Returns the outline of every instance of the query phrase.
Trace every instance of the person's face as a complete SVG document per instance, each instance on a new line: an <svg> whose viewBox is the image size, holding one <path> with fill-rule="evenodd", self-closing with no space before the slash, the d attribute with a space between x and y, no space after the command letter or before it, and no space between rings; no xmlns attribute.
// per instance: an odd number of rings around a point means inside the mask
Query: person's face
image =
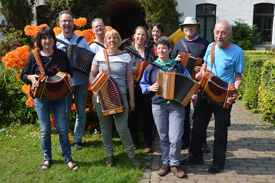
<svg viewBox="0 0 275 183"><path fill-rule="evenodd" d="M50 36L46 35L44 36L43 36L41 40L41 44L44 50L45 49L53 49L54 42L54 38Z"/></svg>
<svg viewBox="0 0 275 183"><path fill-rule="evenodd" d="M154 40L155 43L162 35L162 32L161 31L158 27L154 26L152 30L152 36Z"/></svg>
<svg viewBox="0 0 275 183"><path fill-rule="evenodd" d="M135 42L135 44L141 45L145 45L144 44L147 38L146 33L143 29L139 28L140 29L137 29L133 37Z"/></svg>
<svg viewBox="0 0 275 183"><path fill-rule="evenodd" d="M159 58L165 58L163 59L168 58L169 58L169 54L172 50L171 48L167 48L169 47L165 44L158 44L157 47L157 54Z"/></svg>
<svg viewBox="0 0 275 183"><path fill-rule="evenodd" d="M74 26L74 24L73 19L71 15L66 13L64 13L60 16L59 25L61 28L63 33L72 33Z"/></svg>
<svg viewBox="0 0 275 183"><path fill-rule="evenodd" d="M195 37L196 35L197 29L198 31L198 26L193 24L187 24L183 26L183 30L186 36L189 37Z"/></svg>
<svg viewBox="0 0 275 183"><path fill-rule="evenodd" d="M214 38L216 42L220 48L225 48L229 42L229 39L232 35L233 34L232 31L229 30L228 26L229 26L227 22L220 22L216 24L214 31Z"/></svg>
<svg viewBox="0 0 275 183"><path fill-rule="evenodd" d="M96 35L100 35L104 34L105 28L105 26L102 21L95 21L92 26L93 31Z"/></svg>
<svg viewBox="0 0 275 183"><path fill-rule="evenodd" d="M106 44L107 42L107 48L118 48L119 47L118 42L118 37L117 37L114 35L109 35L107 38Z"/></svg>

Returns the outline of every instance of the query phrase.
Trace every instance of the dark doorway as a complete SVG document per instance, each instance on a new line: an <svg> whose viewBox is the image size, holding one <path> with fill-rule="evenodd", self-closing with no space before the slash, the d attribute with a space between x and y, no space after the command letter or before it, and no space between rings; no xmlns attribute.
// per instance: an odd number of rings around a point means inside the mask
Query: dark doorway
<svg viewBox="0 0 275 183"><path fill-rule="evenodd" d="M117 30L120 34L122 39L131 38L132 34L133 34L134 30L137 26L145 26L144 16L140 11L139 9L126 9L128 10L123 10L117 13L113 18L111 17L108 18L111 20L111 24L110 26Z"/></svg>

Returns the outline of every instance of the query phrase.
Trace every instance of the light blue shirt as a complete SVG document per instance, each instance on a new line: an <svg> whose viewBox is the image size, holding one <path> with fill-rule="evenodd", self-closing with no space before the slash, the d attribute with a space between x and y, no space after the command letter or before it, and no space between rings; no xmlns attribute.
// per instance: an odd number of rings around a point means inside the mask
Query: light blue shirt
<svg viewBox="0 0 275 183"><path fill-rule="evenodd" d="M214 60L212 71L215 75L216 76L225 81L229 83L234 83L234 73L240 74L244 72L244 53L242 49L238 46L234 44L230 49L224 50L219 48L217 44L215 45ZM211 51L213 43L210 43L206 51L205 55L203 59L207 64L207 68L206 69L210 71L211 69Z"/></svg>
<svg viewBox="0 0 275 183"><path fill-rule="evenodd" d="M73 82L73 86L81 85L88 81L89 77L81 71L77 70L73 70L73 76L72 80ZM76 43L79 36L73 33L73 35L70 41L61 33L61 34L57 36L57 38L71 45L77 44ZM91 50L85 38L83 38L78 44L79 47L82 47L90 51L92 51ZM62 43L61 43L57 41L56 45L58 50L59 49L60 49L64 51L62 48L68 47Z"/></svg>

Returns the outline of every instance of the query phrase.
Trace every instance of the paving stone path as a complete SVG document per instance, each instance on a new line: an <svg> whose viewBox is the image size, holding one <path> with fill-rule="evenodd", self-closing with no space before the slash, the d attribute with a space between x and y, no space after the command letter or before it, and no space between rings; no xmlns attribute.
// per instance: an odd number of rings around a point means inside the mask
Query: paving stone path
<svg viewBox="0 0 275 183"><path fill-rule="evenodd" d="M231 114L231 126L229 127L228 138L228 144L226 156L227 158L225 166L221 173L213 175L207 172L207 171L211 164L212 160L212 152L204 155L205 165L182 166L186 172L188 177L184 179L179 179L172 173L170 173L164 177L160 177L157 172L161 164L161 155L158 141L159 141L157 133L155 133L155 138L153 146L154 153L144 156L146 168L144 169L143 178L138 182L145 183L176 183L180 182L191 183L237 183L250 182L254 183L271 182L275 183L275 130L272 124L262 121L258 115L253 114L244 108L242 101L237 101L234 105ZM214 121L213 116L207 130L207 134L208 136L207 141L211 151L214 138ZM181 159L188 158L188 150L181 150Z"/></svg>

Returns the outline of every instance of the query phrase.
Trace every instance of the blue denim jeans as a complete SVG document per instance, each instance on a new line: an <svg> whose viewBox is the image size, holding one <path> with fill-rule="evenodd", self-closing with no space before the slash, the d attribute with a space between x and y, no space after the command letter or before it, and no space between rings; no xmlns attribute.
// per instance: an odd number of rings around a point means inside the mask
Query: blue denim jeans
<svg viewBox="0 0 275 183"><path fill-rule="evenodd" d="M84 83L85 84L75 86L74 96L74 100L76 109L76 118L74 132L74 142L77 143L81 143L82 139L83 134L84 135L86 120L86 111L87 99L88 85L88 81ZM66 107L67 123L67 127L69 131L69 126L71 110L72 98L72 93L67 96L66 97Z"/></svg>
<svg viewBox="0 0 275 183"><path fill-rule="evenodd" d="M42 150L44 155L44 159L47 159L51 160L52 158L51 147L51 131L50 110L51 106L54 114L56 130L59 135L59 138L61 146L63 153L63 157L64 161L72 159L71 158L71 148L69 140L68 131L66 120L66 110L65 106L66 106L65 98L55 101L44 100L35 98L34 100L34 104L38 117L40 123L41 131L41 142Z"/></svg>
<svg viewBox="0 0 275 183"><path fill-rule="evenodd" d="M180 162L181 142L181 138L183 134L184 119L185 113L185 107L179 103L172 103L170 104L152 104L152 111L154 119L154 121L156 125L160 140L160 144L163 164L173 166L179 166Z"/></svg>

